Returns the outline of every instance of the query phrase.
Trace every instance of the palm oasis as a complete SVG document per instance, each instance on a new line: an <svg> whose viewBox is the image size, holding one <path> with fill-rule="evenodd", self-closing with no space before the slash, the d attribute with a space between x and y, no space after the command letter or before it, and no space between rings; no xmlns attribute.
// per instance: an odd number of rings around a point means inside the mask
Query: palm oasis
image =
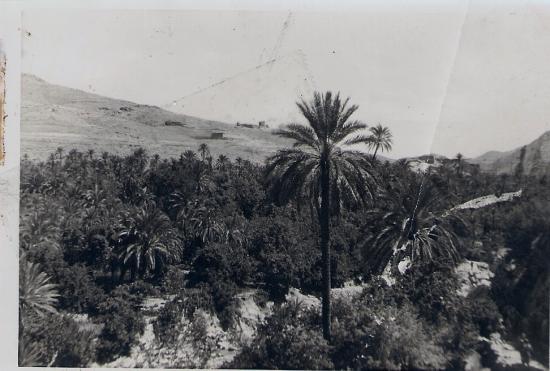
<svg viewBox="0 0 550 371"><path fill-rule="evenodd" d="M289 144L260 163L213 152L206 141L193 148L182 148L180 157L164 157L139 147L128 155L62 147L43 160L24 158L21 163L19 362L20 366L278 369L514 369L548 369L548 306L550 239L550 190L546 176L526 173L520 166L510 175L485 172L459 154L453 159L433 156L388 160L380 154L391 151L394 140L390 128L379 124L371 127L353 117L359 107L338 93L324 92L296 104L304 120L273 131L273 135L286 139Z"/></svg>

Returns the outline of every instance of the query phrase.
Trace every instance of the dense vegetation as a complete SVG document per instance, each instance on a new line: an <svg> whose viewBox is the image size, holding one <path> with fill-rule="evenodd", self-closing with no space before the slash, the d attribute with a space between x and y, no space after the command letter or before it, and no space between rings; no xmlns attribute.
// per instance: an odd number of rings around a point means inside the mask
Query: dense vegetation
<svg viewBox="0 0 550 371"><path fill-rule="evenodd" d="M550 243L550 188L544 179L526 178L519 169L514 176L495 176L481 173L458 156L424 173L413 172L405 161L381 162L374 157L380 145L371 156L362 158L372 180L369 200L332 199L347 212L332 209L323 216L330 218L330 261L324 265L319 247L320 214L300 197L282 197L287 183L273 181L273 167L220 155L214 160L204 144L197 151L187 150L178 158L164 159L140 149L128 156L60 149L43 163L23 159L21 165L20 364L82 367L94 362L104 363L127 354L144 329L143 298L174 294L155 322L155 335L167 342L176 339L181 312L193 317L199 309L215 313L225 329L233 328L238 314L235 294L252 287L276 303L273 313L258 329L255 341L246 345L226 368L438 368L461 369L469 352L476 349L489 367L495 356L478 339L498 332L526 355L548 364L548 307ZM323 267L329 267L330 286L336 288L350 281L366 283L362 293L351 300L335 300L330 313L332 328L330 340L323 336L321 312L284 299L290 287L320 297L323 293ZM478 287L464 299L456 294L459 284L454 268L464 259L487 262L495 274L491 287ZM485 194L509 192L524 189L520 199L483 208L446 213L454 206ZM390 286L379 275L390 262L395 283ZM400 273L397 264L406 254L414 262L405 273ZM84 313L92 322L83 330L77 318ZM310 166L304 161L291 170Z"/></svg>

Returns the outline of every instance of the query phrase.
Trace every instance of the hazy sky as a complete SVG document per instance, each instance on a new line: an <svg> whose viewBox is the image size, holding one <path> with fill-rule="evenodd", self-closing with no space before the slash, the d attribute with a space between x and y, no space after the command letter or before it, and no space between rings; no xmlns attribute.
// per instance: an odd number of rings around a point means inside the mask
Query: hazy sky
<svg viewBox="0 0 550 371"><path fill-rule="evenodd" d="M509 150L531 141L550 128L550 2L522 1L500 2L455 0L420 6L363 6L359 11L349 8L336 12L279 11L275 12L240 11L128 10L29 10L24 13L23 71L34 74L50 82L140 103L152 104L203 117L228 121L252 121L263 117L276 124L300 119L293 102L315 89L339 91L361 107L355 117L372 126L379 122L390 127L394 134L394 151L388 156L399 157L434 152L451 156L459 152L474 157L488 150ZM276 64L254 68L274 58ZM223 84L215 84L229 77Z"/></svg>

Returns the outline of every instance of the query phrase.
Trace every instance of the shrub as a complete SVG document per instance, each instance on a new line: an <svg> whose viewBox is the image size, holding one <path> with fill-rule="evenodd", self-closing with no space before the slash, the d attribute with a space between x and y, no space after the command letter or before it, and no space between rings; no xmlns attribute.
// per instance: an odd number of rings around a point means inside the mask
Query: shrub
<svg viewBox="0 0 550 371"><path fill-rule="evenodd" d="M95 353L94 336L92 332L80 329L77 323L69 317L60 315L54 315L34 319L26 328L20 339L19 349L21 366L41 366L64 367L87 367L94 359ZM34 356L30 355L34 352Z"/></svg>
<svg viewBox="0 0 550 371"><path fill-rule="evenodd" d="M471 302L457 295L458 281L450 265L439 262L428 263L416 265L400 278L398 285L392 287L398 298L401 294L416 307L418 315L430 325L438 334L438 344L442 347L451 367L462 368L462 360L466 354L472 350L477 342L477 338L479 334L478 324L474 322L472 315Z"/></svg>
<svg viewBox="0 0 550 371"><path fill-rule="evenodd" d="M219 280L219 281L213 283L211 287L212 302L219 319L221 326L225 330L233 326L236 315L236 303L235 296L237 292L236 285L228 281Z"/></svg>
<svg viewBox="0 0 550 371"><path fill-rule="evenodd" d="M201 282L205 282L212 285L221 280L229 282L233 282L238 285L242 285L250 279L255 269L253 260L241 246L229 244L212 243L200 250L197 257L194 261L189 276L189 281L192 286Z"/></svg>
<svg viewBox="0 0 550 371"><path fill-rule="evenodd" d="M163 280L161 285L162 289L166 291L166 293L173 294L178 294L185 289L185 284L186 274L182 266L169 266L165 274L164 275Z"/></svg>
<svg viewBox="0 0 550 371"><path fill-rule="evenodd" d="M207 363L210 358L217 347L220 340L220 335L218 334L213 336L208 333L208 320L207 313L201 310L199 310L194 312L190 320L189 324L184 331L184 335L186 338L191 340L194 352L194 355L198 361L193 367L200 368L206 368Z"/></svg>
<svg viewBox="0 0 550 371"><path fill-rule="evenodd" d="M463 299L457 296L458 282L452 266L443 262L434 262L436 261L422 264L416 262L413 268L408 270L405 275L398 275L399 280L397 290L401 290L404 294L417 308L421 316L429 322L435 324L445 323L450 320L454 321L463 304Z"/></svg>
<svg viewBox="0 0 550 371"><path fill-rule="evenodd" d="M169 302L161 309L157 318L153 323L153 327L156 338L163 344L173 344L181 331L182 317L188 318L192 318L198 309L203 309L209 312L214 307L211 294L210 289L207 285L200 285L195 288L186 289Z"/></svg>
<svg viewBox="0 0 550 371"><path fill-rule="evenodd" d="M98 322L103 323L104 326L99 336L99 342L97 348L97 357L99 362L104 363L114 360L117 356L121 355L125 356L129 354L132 345L139 335L143 333L145 325L143 317L140 311L123 297L109 297L105 302L99 305L98 310L99 314L97 318Z"/></svg>
<svg viewBox="0 0 550 371"><path fill-rule="evenodd" d="M255 210L265 196L265 194L261 188L259 183L249 177L235 177L233 181L235 189L238 190L235 194L235 200L240 210L246 219L251 219L254 214Z"/></svg>
<svg viewBox="0 0 550 371"><path fill-rule="evenodd" d="M294 269L294 263L290 255L279 253L274 253L265 256L265 262L262 266L263 274L263 279L265 284L265 288L271 299L277 302L281 302L285 297L289 290L289 289L293 282L293 277L295 276Z"/></svg>
<svg viewBox="0 0 550 371"><path fill-rule="evenodd" d="M102 301L105 296L104 291L97 285L92 277L88 268L82 265L64 265L55 269L52 279L58 286L59 291L63 293L59 300L59 308L78 313L84 313L92 311Z"/></svg>
<svg viewBox="0 0 550 371"><path fill-rule="evenodd" d="M156 296L160 296L160 290L155 286L148 282L139 280L129 284L126 286L128 294L139 298L142 300L147 297ZM125 286L120 286L123 287Z"/></svg>
<svg viewBox="0 0 550 371"><path fill-rule="evenodd" d="M223 368L266 369L330 369L334 367L329 357L330 348L318 329L307 326L303 318L304 313L298 304L288 303L276 308L272 316L267 319L266 323L259 328L257 336L250 345L244 347L238 355Z"/></svg>
<svg viewBox="0 0 550 371"><path fill-rule="evenodd" d="M247 247L249 252L257 261L257 274L260 280L266 283L266 289L272 298L277 299L284 297L289 286L297 287L307 292L320 290L320 263L320 252L318 248L317 237L311 227L310 220L297 212L294 206L288 206L283 208L273 207L267 207L264 211L268 216L259 216L251 220L247 229Z"/></svg>
<svg viewBox="0 0 550 371"><path fill-rule="evenodd" d="M395 369L404 368L439 369L445 367L446 359L442 348L435 343L426 324L419 318L414 307L408 304L401 307L389 306L374 306L370 303L360 301L353 304L356 310L346 311L348 314L334 322L333 335L333 360L336 368L367 369Z"/></svg>
<svg viewBox="0 0 550 371"><path fill-rule="evenodd" d="M480 334L485 337L489 337L491 333L496 332L501 327L502 317L497 306L490 296L490 289L486 287L478 287L470 293L467 299L467 304L471 314L472 322L477 325Z"/></svg>
<svg viewBox="0 0 550 371"><path fill-rule="evenodd" d="M207 285L210 287L211 301L223 328L226 329L233 325L236 310L234 297L237 291L237 284L243 284L250 277L252 269L251 259L242 247L213 243L205 248L201 249L197 258L194 262L189 277L189 283L192 285Z"/></svg>
<svg viewBox="0 0 550 371"><path fill-rule="evenodd" d="M383 321L381 326L376 326L373 354L372 358L374 367L393 368L404 368L441 369L446 365L446 361L443 349L434 342L431 332L423 323L419 318L412 307L396 308L389 309L387 313L382 314Z"/></svg>
<svg viewBox="0 0 550 371"><path fill-rule="evenodd" d="M162 344L171 344L175 342L179 333L179 326L182 319L183 311L183 302L184 298L182 296L178 296L166 304L160 311L157 317L153 322L153 329L156 339Z"/></svg>
<svg viewBox="0 0 550 371"><path fill-rule="evenodd" d="M105 294L103 290L96 284L88 267L80 264L70 265L63 260L63 254L60 250L56 250L49 248L43 249L31 249L27 256L28 260L41 265L46 273L51 277L52 283L56 284L59 291L62 295L58 298L58 309L66 310L72 312L81 313L93 311L99 302L103 301Z"/></svg>

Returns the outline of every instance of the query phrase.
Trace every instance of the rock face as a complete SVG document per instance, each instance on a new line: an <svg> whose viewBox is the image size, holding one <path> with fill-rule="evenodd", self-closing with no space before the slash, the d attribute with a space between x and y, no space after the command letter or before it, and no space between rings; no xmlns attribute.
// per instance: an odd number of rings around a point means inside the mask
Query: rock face
<svg viewBox="0 0 550 371"><path fill-rule="evenodd" d="M468 160L468 162L479 165L481 170L499 175L500 174L515 174L520 169L524 175L533 175L537 176L550 175L550 130L529 144L511 151L503 152L492 151L476 158Z"/></svg>
<svg viewBox="0 0 550 371"><path fill-rule="evenodd" d="M495 365L492 365L493 369L502 370L500 369L513 370L519 369L540 370L548 370L545 366L534 360L530 359L527 367L526 360L522 359L521 353L514 346L504 339L502 337L500 333L496 332L490 335L490 338L479 337L479 340L488 344L489 344L490 350L495 354ZM480 368L475 368L476 356L475 354L471 354L466 360L468 365L473 365L474 367L469 369L473 370Z"/></svg>
<svg viewBox="0 0 550 371"><path fill-rule="evenodd" d="M461 286L458 291L458 295L465 297L475 288L479 286L484 286L491 287L491 280L494 276L494 273L490 271L488 263L467 260L456 267L455 272L458 275Z"/></svg>
<svg viewBox="0 0 550 371"><path fill-rule="evenodd" d="M432 168L437 168L441 166L445 163L449 161L445 156L434 154L425 155L416 157L411 157L405 159L409 167L413 172L420 173L425 173Z"/></svg>
<svg viewBox="0 0 550 371"><path fill-rule="evenodd" d="M488 368L484 368L482 365L481 357L479 353L474 351L468 355L464 360L465 361L465 365L464 370L467 371L492 371Z"/></svg>
<svg viewBox="0 0 550 371"><path fill-rule="evenodd" d="M357 285L351 281L344 283L344 287L331 289L331 296L333 300L335 299L339 300L350 301L354 298L360 295L365 287L365 285L361 284ZM301 303L304 307L309 308L319 308L321 305L321 300L313 295L308 295L304 294L299 290L295 288L290 288L288 293L285 297L286 302L290 302L295 301Z"/></svg>
<svg viewBox="0 0 550 371"><path fill-rule="evenodd" d="M192 318L188 318L182 313L178 328L180 332L175 343L165 344L159 341L155 336L153 323L160 311L168 301L173 299L173 295L162 298L149 298L145 300L142 306L146 323L144 332L132 347L129 356L121 357L110 363L101 365L92 363L91 367L130 368L140 368L144 367L157 368L204 368L213 369L220 368L224 363L232 360L244 344L249 344L253 339L258 327L272 312L274 302L268 302L261 306L257 304L255 298L256 290L249 290L236 295L238 317L235 329L224 331L217 316L198 308Z"/></svg>
<svg viewBox="0 0 550 371"><path fill-rule="evenodd" d="M513 199L521 197L522 193L522 190L515 192L505 193L497 197L496 195L489 195L480 197L469 201L459 205L451 209L451 211L457 210L470 209L478 209L484 207L489 206L496 203L505 202L513 200Z"/></svg>

